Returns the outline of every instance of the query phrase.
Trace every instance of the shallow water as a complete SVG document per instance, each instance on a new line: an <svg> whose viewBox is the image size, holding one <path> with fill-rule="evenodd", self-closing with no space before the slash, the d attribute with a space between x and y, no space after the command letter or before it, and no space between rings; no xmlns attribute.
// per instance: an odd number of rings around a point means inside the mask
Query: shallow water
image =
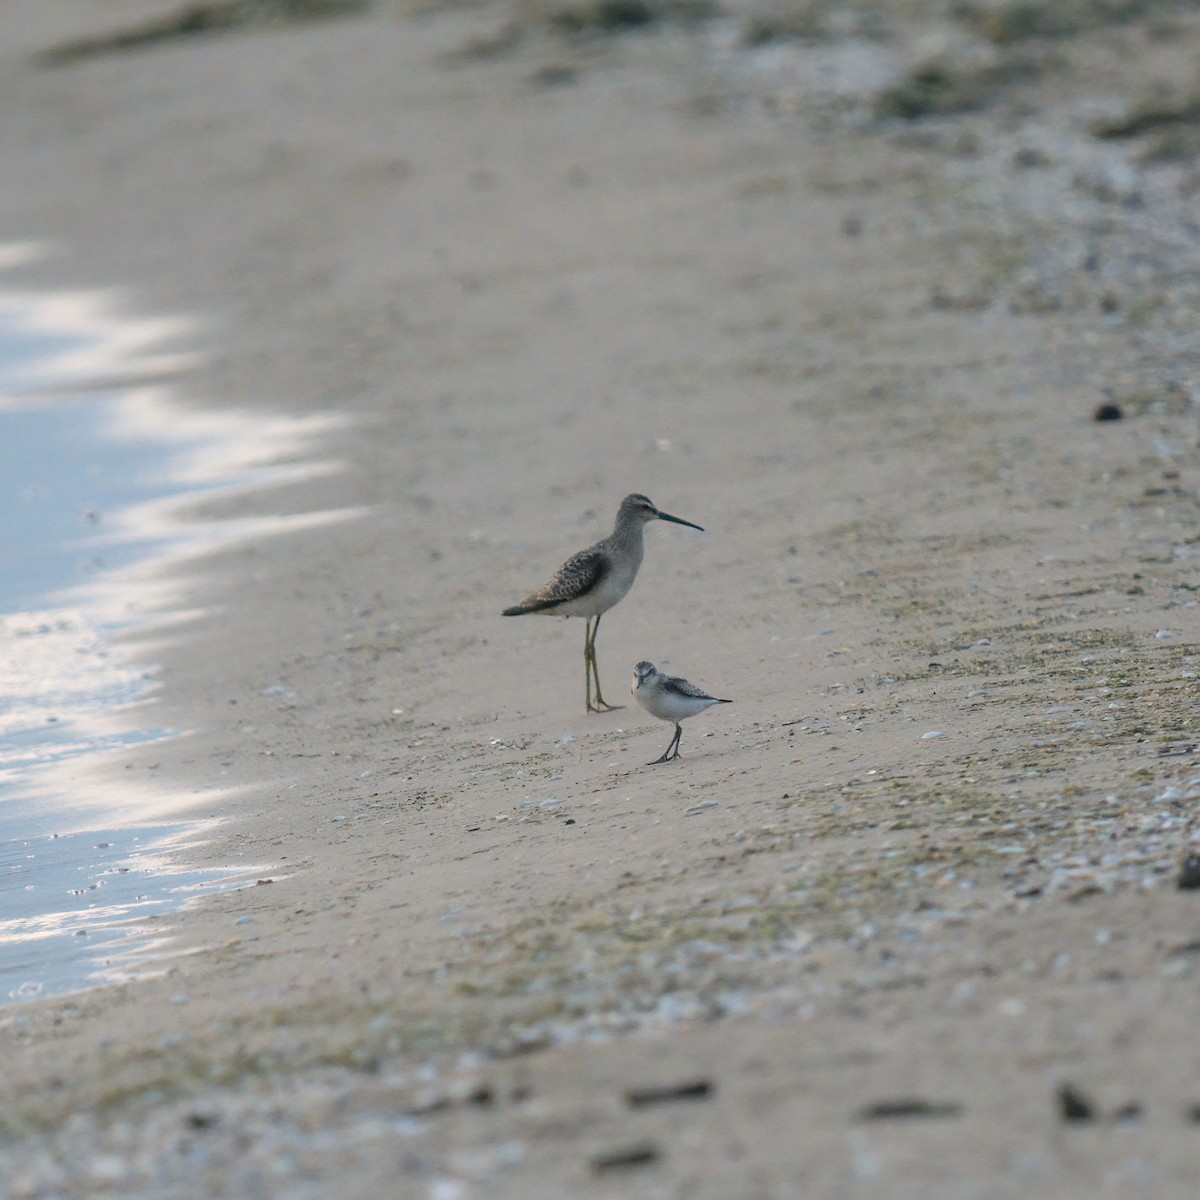
<svg viewBox="0 0 1200 1200"><path fill-rule="evenodd" d="M198 870L187 866L186 844L204 834L203 824L179 816L189 798L103 785L96 767L129 748L178 735L154 722L154 665L134 660L117 639L122 630L171 617L172 577L163 569L217 546L351 515L324 513L207 522L188 515L198 499L239 494L330 468L328 464L272 466L306 447L330 423L193 412L173 399L161 379L188 360L157 352L160 344L181 334L179 322L137 322L113 314L111 297L0 293L0 665L0 1003L73 990L142 970L162 935L134 918L177 907L197 894L253 879L248 867Z"/></svg>

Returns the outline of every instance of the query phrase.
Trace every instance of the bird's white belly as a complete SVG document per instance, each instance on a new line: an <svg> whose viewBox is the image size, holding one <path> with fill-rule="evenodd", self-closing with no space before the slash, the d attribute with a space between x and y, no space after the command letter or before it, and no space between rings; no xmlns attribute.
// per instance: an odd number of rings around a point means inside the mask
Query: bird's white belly
<svg viewBox="0 0 1200 1200"><path fill-rule="evenodd" d="M639 688L634 693L641 706L652 715L662 720L677 722L699 713L712 706L716 701L711 698L703 698L687 697L654 689Z"/></svg>

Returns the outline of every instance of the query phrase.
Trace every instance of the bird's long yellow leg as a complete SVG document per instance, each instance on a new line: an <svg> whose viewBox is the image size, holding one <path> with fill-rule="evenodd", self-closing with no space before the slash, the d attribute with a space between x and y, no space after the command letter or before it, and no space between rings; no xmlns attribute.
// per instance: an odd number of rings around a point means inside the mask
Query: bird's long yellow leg
<svg viewBox="0 0 1200 1200"><path fill-rule="evenodd" d="M588 616L585 627L585 711L589 713L595 711L592 702L592 668L594 653L592 642L591 628L592 618Z"/></svg>
<svg viewBox="0 0 1200 1200"><path fill-rule="evenodd" d="M595 683L595 705L591 704L589 689L589 711L606 712L622 707L608 704L603 698L601 692L595 643L601 616L597 615L594 620L594 625L589 620L590 632L590 637L585 647L585 657L590 665L591 676Z"/></svg>
<svg viewBox="0 0 1200 1200"><path fill-rule="evenodd" d="M591 664L595 687L596 711L605 711L610 708L603 699L601 692L595 642L598 631L601 615L597 615L591 630Z"/></svg>

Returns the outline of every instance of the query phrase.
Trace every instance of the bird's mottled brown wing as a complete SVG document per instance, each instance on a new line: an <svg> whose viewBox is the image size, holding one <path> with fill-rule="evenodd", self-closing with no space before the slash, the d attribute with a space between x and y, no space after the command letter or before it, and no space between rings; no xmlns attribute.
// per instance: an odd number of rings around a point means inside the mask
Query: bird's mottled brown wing
<svg viewBox="0 0 1200 1200"><path fill-rule="evenodd" d="M594 547L579 552L566 561L548 582L517 605L505 610L503 615L510 616L550 610L560 604L586 595L599 585L610 569L607 557Z"/></svg>

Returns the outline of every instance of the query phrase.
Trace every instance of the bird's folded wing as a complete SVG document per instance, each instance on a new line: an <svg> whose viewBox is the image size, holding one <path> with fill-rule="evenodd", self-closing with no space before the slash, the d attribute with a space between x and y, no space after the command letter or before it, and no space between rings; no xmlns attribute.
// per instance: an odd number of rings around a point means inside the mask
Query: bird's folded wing
<svg viewBox="0 0 1200 1200"><path fill-rule="evenodd" d="M610 569L607 557L594 549L590 548L573 555L544 586L519 605L525 612L548 608L586 595L599 585Z"/></svg>
<svg viewBox="0 0 1200 1200"><path fill-rule="evenodd" d="M685 698L694 699L710 700L715 698L711 696L685 679L678 677L668 676L663 679L662 686L665 691Z"/></svg>

